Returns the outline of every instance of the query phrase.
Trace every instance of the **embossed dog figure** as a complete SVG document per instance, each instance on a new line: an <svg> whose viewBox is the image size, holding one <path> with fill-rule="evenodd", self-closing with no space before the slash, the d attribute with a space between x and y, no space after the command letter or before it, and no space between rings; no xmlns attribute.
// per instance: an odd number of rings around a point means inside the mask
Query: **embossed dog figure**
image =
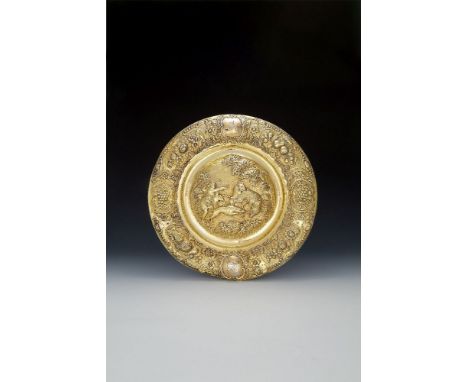
<svg viewBox="0 0 468 382"><path fill-rule="evenodd" d="M239 182L236 186L232 197L230 202L232 204L244 207L246 204L249 208L249 217L252 217L258 214L260 211L262 200L261 196L256 192L247 188L243 182Z"/></svg>
<svg viewBox="0 0 468 382"><path fill-rule="evenodd" d="M205 218L210 210L212 210L216 207L219 202L223 201L223 196L218 194L220 193L219 192L226 189L226 187L216 187L216 183L212 183L206 194L202 197L200 204L203 212L203 218Z"/></svg>

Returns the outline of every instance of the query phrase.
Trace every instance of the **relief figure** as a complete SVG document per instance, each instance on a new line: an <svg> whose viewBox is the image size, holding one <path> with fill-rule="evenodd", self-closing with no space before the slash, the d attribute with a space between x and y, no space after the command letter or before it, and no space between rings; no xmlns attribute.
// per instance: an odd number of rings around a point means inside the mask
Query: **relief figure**
<svg viewBox="0 0 468 382"><path fill-rule="evenodd" d="M261 196L256 192L246 187L243 182L239 182L235 187L234 192L230 200L231 205L233 205L242 208L247 211L249 217L252 217L256 215L260 212L262 200Z"/></svg>
<svg viewBox="0 0 468 382"><path fill-rule="evenodd" d="M205 218L210 210L212 210L217 207L218 204L223 201L223 196L219 194L219 192L226 189L226 187L216 187L216 183L212 183L205 196L202 197L200 204L203 211L203 218Z"/></svg>

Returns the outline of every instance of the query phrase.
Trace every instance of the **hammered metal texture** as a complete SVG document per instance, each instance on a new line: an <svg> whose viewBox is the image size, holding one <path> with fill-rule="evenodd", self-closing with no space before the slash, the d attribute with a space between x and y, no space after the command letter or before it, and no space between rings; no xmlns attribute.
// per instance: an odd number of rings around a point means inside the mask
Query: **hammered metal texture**
<svg viewBox="0 0 468 382"><path fill-rule="evenodd" d="M233 114L210 117L192 124L178 133L164 148L152 172L148 194L149 207L151 219L158 236L168 251L181 263L204 274L232 280L244 280L256 278L273 271L290 259L300 248L311 230L317 207L317 187L312 167L304 152L291 136L277 126L258 118Z"/></svg>

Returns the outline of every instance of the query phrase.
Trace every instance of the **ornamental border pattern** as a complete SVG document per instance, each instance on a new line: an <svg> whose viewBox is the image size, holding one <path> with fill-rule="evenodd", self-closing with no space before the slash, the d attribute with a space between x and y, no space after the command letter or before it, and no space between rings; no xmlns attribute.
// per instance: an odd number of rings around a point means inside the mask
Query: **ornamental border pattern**
<svg viewBox="0 0 468 382"><path fill-rule="evenodd" d="M162 151L152 172L148 192L148 199L151 221L158 236L165 247L177 261L188 267L211 276L222 278L253 279L274 271L293 257L303 244L311 230L317 209L317 185L312 167L306 155L296 141L286 132L273 124L258 118L243 115L225 114L203 119L188 126L173 137ZM291 195L287 202L283 219L280 225L265 241L249 249L217 250L206 246L196 240L188 231L183 224L177 203L177 190L183 170L194 156L208 148L223 143L241 143L253 146L268 154L279 166L285 179L285 183ZM230 277L226 273L226 259L235 257L242 268L237 277ZM225 121L236 119L240 121L235 131L225 129Z"/></svg>

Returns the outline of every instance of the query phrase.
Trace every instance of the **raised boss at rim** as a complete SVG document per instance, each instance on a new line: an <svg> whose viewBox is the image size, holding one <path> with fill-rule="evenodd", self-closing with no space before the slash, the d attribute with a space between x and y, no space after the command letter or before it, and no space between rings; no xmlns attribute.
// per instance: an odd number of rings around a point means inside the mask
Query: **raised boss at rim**
<svg viewBox="0 0 468 382"><path fill-rule="evenodd" d="M148 194L150 215L157 234L166 248L178 261L191 268L216 277L241 280L259 277L276 269L290 259L302 245L312 226L317 204L316 182L310 162L298 144L285 132L273 124L257 118L241 115L220 115L198 121L179 132L164 148L152 173Z"/></svg>

